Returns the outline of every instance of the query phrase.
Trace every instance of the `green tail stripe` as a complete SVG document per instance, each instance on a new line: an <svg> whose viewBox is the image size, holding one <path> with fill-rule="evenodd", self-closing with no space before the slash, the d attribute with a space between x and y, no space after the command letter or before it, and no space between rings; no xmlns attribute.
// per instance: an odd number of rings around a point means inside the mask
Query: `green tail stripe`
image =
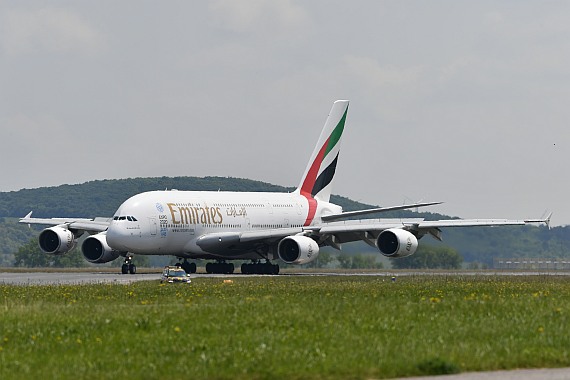
<svg viewBox="0 0 570 380"><path fill-rule="evenodd" d="M332 149L333 149L340 139L342 135L344 128L346 118L348 109L348 106L343 116L331 134L329 138L329 141L326 149L325 156L325 158Z"/></svg>

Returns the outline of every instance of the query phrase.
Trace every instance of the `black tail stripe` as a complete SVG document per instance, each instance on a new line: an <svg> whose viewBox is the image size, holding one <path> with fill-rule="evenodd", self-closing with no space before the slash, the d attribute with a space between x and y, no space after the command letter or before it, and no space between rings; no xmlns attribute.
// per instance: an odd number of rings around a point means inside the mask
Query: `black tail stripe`
<svg viewBox="0 0 570 380"><path fill-rule="evenodd" d="M317 194L329 184L332 182L335 173L338 157L338 152L337 155L331 164L320 174L316 180L312 190L311 195L314 196Z"/></svg>

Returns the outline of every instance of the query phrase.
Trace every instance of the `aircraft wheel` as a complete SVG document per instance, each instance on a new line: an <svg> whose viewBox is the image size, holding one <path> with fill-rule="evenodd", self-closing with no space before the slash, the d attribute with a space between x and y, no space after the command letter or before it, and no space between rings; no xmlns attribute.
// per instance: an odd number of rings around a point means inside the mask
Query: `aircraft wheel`
<svg viewBox="0 0 570 380"><path fill-rule="evenodd" d="M136 265L132 264L129 264L128 267L128 271L129 273L134 275L135 273L136 275L137 269Z"/></svg>
<svg viewBox="0 0 570 380"><path fill-rule="evenodd" d="M185 260L180 266L185 272L189 274L192 273L196 273L197 268L195 263L190 263Z"/></svg>
<svg viewBox="0 0 570 380"><path fill-rule="evenodd" d="M121 267L121 273L124 274L128 274L129 270L129 265L127 264L123 264Z"/></svg>
<svg viewBox="0 0 570 380"><path fill-rule="evenodd" d="M213 273L213 269L215 268L212 268L213 264L211 263L207 263L205 268L207 273L209 274Z"/></svg>

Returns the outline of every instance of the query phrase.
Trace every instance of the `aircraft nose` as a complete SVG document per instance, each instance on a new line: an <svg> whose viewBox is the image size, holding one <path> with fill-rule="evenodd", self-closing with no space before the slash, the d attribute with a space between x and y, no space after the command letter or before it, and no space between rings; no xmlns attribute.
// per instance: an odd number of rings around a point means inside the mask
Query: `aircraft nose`
<svg viewBox="0 0 570 380"><path fill-rule="evenodd" d="M126 233L125 229L121 227L114 223L110 223L112 224L108 227L106 236L108 245L113 249L119 251L126 251L129 249L125 245L125 241Z"/></svg>

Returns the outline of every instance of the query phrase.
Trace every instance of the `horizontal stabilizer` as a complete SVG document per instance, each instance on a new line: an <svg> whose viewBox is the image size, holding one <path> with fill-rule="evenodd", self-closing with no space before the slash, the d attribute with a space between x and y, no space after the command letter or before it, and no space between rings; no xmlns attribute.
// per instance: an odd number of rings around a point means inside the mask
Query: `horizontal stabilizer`
<svg viewBox="0 0 570 380"><path fill-rule="evenodd" d="M427 203L420 203L404 205L388 207L383 207L371 209L362 210L346 212L339 214L325 215L321 217L323 222L329 222L338 220L347 219L352 217L370 214L401 210L442 204L444 202L431 202Z"/></svg>

